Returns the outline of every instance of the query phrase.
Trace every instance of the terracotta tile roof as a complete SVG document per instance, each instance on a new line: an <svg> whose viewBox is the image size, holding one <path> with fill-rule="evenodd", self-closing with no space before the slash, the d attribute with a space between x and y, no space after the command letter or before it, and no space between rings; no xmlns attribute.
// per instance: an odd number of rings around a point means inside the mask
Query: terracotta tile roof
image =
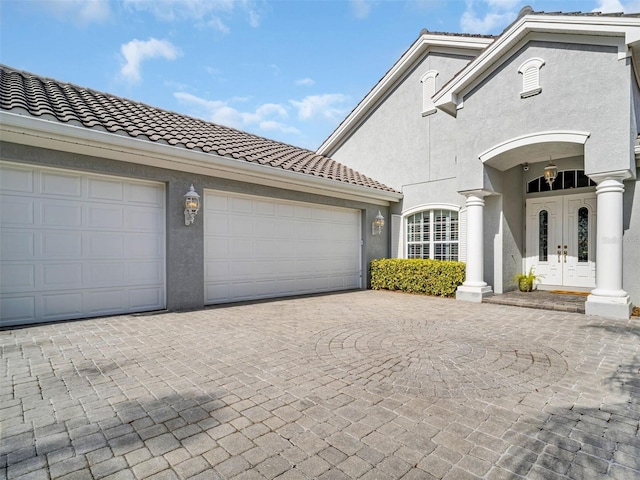
<svg viewBox="0 0 640 480"><path fill-rule="evenodd" d="M385 191L395 192L395 190L333 160L311 151L191 117L153 107L115 96L46 78L0 65L0 109L45 119L128 136L146 141L165 144L277 168Z"/></svg>

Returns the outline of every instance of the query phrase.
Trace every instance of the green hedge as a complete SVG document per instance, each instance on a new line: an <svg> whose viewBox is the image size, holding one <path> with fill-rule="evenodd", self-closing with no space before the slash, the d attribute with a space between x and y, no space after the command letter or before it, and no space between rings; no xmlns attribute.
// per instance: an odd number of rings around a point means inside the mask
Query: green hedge
<svg viewBox="0 0 640 480"><path fill-rule="evenodd" d="M377 290L382 289L424 294L433 296L450 297L455 295L456 288L465 281L465 264L461 262L417 259L379 259L371 261L370 268L371 288Z"/></svg>

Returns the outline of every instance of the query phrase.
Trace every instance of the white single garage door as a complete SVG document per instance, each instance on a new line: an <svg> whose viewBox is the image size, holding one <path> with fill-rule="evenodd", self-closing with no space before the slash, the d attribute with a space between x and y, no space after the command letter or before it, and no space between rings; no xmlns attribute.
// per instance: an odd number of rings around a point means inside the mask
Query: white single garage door
<svg viewBox="0 0 640 480"><path fill-rule="evenodd" d="M5 162L0 164L0 317L2 326L161 309L165 307L165 195L164 184L57 169L53 169Z"/></svg>
<svg viewBox="0 0 640 480"><path fill-rule="evenodd" d="M205 304L212 304L255 299L361 288L361 237L360 214L359 210L325 207L320 205L209 191L204 194L205 260Z"/></svg>

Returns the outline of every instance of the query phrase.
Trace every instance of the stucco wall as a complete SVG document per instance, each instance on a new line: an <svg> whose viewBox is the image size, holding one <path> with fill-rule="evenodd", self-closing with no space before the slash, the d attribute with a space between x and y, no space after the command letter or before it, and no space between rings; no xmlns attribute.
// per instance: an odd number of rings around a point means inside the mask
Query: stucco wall
<svg viewBox="0 0 640 480"><path fill-rule="evenodd" d="M624 211L623 224L623 256L624 260L623 269L623 289L629 294L634 305L640 305L640 274L638 273L640 269L640 169L636 169L636 181L630 181L624 182L625 190L623 198Z"/></svg>
<svg viewBox="0 0 640 480"><path fill-rule="evenodd" d="M429 69L440 72L436 78L436 88L440 88L471 60L467 57L430 53L412 67L405 77L369 115L366 119L336 151L331 153L331 157L404 193L417 185L454 177L452 166L455 162L455 120L441 111L423 118L422 113L423 102L421 78ZM412 193L416 203L404 201L405 210L416 204L430 202L431 198L417 198L417 192L428 192L428 188L418 189Z"/></svg>
<svg viewBox="0 0 640 480"><path fill-rule="evenodd" d="M389 247L389 228L385 228L385 235L371 237L371 224L379 209L386 219L390 220L389 209L365 203L276 188L172 170L156 168L129 163L2 142L0 146L0 157L4 160L26 163L163 182L166 186L167 223L166 228L166 259L167 309L174 310L201 308L204 303L204 253L202 216L198 215L194 224L188 227L184 226L184 196L192 182L201 196L204 189L212 189L341 207L359 209L362 215L362 237L364 242L362 257L363 286L368 285L368 265L372 259L386 257Z"/></svg>
<svg viewBox="0 0 640 480"><path fill-rule="evenodd" d="M490 179L483 174L483 167L478 158L479 154L496 145L521 135L552 130L568 130L585 131L591 134L585 146L585 170L589 174L614 170L629 169L633 162L630 140L629 120L631 113L629 94L631 88L628 59L618 60L617 48L533 41L524 46L472 90L464 96L464 107L457 112L457 141L459 190L494 188ZM534 57L542 58L546 64L540 69L541 94L521 99L522 76L517 70L523 62Z"/></svg>

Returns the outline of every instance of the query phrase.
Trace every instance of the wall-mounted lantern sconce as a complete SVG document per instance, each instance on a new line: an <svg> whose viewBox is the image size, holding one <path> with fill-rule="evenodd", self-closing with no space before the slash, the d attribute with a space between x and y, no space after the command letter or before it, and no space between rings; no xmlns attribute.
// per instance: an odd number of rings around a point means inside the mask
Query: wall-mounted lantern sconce
<svg viewBox="0 0 640 480"><path fill-rule="evenodd" d="M185 218L185 225L188 226L194 222L196 214L198 213L200 206L200 198L199 194L195 190L193 184L191 184L190 189L184 196L184 202L185 208L184 212Z"/></svg>
<svg viewBox="0 0 640 480"><path fill-rule="evenodd" d="M557 176L558 171L557 166L552 163L550 158L549 164L545 167L544 172L544 177L549 186L550 190Z"/></svg>
<svg viewBox="0 0 640 480"><path fill-rule="evenodd" d="M382 231L385 222L383 217L380 211L379 211L374 220L372 223L372 235L380 235Z"/></svg>

